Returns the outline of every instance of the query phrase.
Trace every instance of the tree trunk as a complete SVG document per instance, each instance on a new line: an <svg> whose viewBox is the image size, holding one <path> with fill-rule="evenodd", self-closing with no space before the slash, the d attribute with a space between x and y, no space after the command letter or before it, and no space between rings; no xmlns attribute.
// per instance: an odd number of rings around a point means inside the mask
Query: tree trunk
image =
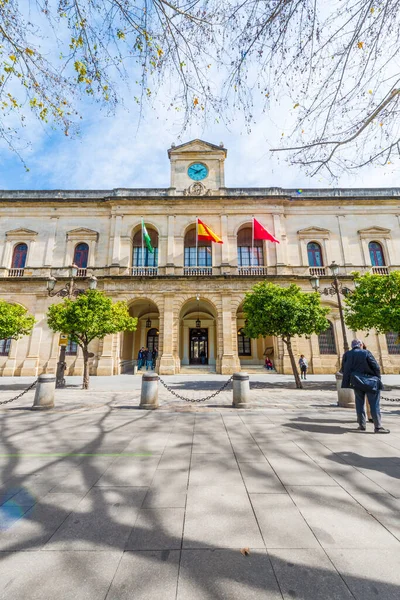
<svg viewBox="0 0 400 600"><path fill-rule="evenodd" d="M285 344L286 343L289 355L293 373L294 375L296 387L298 389L303 389L303 386L300 378L292 348L291 341L290 337L286 340L282 338Z"/></svg>
<svg viewBox="0 0 400 600"><path fill-rule="evenodd" d="M83 347L83 357L84 363L83 378L83 382L82 389L89 389L89 354L87 345Z"/></svg>

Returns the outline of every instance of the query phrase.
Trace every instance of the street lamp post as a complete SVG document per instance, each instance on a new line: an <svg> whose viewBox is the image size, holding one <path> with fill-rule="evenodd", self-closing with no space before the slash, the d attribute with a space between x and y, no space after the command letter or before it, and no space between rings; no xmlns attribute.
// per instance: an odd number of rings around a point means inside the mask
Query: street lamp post
<svg viewBox="0 0 400 600"><path fill-rule="evenodd" d="M55 291L55 286L57 281L55 277L50 276L47 281L47 288L48 296L52 297L59 296L63 298L67 297L71 299L85 293L85 290L75 286L75 279L79 268L74 264L69 268L69 279L64 286L64 287L57 291ZM56 388L65 388L65 379L64 375L66 367L66 363L65 359L66 353L66 345L61 345L59 359L57 364L56 377ZM89 289L96 289L97 285L97 279L93 274L89 278Z"/></svg>
<svg viewBox="0 0 400 600"><path fill-rule="evenodd" d="M343 346L345 352L349 350L343 312L343 308L341 299L341 295L345 296L352 292L351 290L343 285L338 279L339 267L334 260L329 267L333 276L333 282L331 282L330 286L320 290L319 276L312 276L310 279L311 285L313 289L321 294L330 295L334 295L336 294L338 305L340 320L343 338Z"/></svg>

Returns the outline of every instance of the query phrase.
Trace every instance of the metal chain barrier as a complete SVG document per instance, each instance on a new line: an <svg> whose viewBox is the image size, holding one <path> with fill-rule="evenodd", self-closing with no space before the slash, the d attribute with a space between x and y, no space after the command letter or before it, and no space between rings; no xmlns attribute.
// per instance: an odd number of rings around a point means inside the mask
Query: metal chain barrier
<svg viewBox="0 0 400 600"><path fill-rule="evenodd" d="M218 390L211 394L203 398L198 398L193 399L191 398L187 398L179 394L160 377L159 378L160 383L173 395L179 399L184 401L193 403L198 402L204 402L211 399L215 397L219 394L226 389L233 379L233 374Z"/></svg>
<svg viewBox="0 0 400 600"><path fill-rule="evenodd" d="M396 398L382 397L382 395L380 399L385 401L394 402L400 402L400 398Z"/></svg>
<svg viewBox="0 0 400 600"><path fill-rule="evenodd" d="M33 388L36 384L38 380L35 380L31 385L22 392L16 396L10 399L3 401L0 402L0 405L2 405L10 403L20 398L21 397Z"/></svg>

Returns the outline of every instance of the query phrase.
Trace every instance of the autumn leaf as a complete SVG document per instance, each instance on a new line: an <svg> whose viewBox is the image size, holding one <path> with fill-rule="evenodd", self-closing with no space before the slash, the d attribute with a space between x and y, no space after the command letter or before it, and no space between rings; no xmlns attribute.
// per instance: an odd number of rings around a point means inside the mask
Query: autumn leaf
<svg viewBox="0 0 400 600"><path fill-rule="evenodd" d="M296 104L292 107L295 109L299 106L299 103L294 103Z"/></svg>
<svg viewBox="0 0 400 600"><path fill-rule="evenodd" d="M193 101L194 106L198 105L199 101L197 97L195 97Z"/></svg>
<svg viewBox="0 0 400 600"><path fill-rule="evenodd" d="M362 49L364 45L364 42L360 41L357 43L357 47L360 49Z"/></svg>

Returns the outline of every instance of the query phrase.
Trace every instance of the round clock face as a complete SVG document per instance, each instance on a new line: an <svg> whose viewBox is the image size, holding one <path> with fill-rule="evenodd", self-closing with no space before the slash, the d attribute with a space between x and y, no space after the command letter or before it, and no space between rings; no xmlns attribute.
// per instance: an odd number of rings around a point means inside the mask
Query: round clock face
<svg viewBox="0 0 400 600"><path fill-rule="evenodd" d="M198 181L202 180L207 177L208 173L208 169L207 168L204 164L200 163L193 163L188 169L188 174L190 178L196 181Z"/></svg>

